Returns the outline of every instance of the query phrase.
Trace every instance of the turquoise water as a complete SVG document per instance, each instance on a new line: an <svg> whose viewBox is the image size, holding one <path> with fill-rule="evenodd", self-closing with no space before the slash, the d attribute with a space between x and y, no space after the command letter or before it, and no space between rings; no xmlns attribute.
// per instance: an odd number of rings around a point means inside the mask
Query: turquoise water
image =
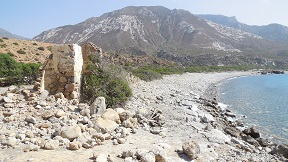
<svg viewBox="0 0 288 162"><path fill-rule="evenodd" d="M274 139L281 140L288 144L288 75L262 75L260 76L256 76L242 77L228 80L219 86L217 90L218 94L218 99L229 106L231 110L237 113L239 117L247 116L247 118L241 118L242 121L249 125L253 125L260 126L257 128L262 129L263 135L268 135Z"/></svg>

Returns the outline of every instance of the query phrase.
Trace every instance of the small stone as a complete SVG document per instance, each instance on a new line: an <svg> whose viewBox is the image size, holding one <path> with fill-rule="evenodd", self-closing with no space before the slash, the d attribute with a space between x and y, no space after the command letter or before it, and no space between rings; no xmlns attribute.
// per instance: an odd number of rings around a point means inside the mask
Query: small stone
<svg viewBox="0 0 288 162"><path fill-rule="evenodd" d="M6 103L2 105L6 108L13 108L15 105L11 103Z"/></svg>
<svg viewBox="0 0 288 162"><path fill-rule="evenodd" d="M99 129L103 132L101 133L111 132L115 130L118 126L119 125L115 122L110 120L104 120L103 118L99 117L99 119L98 117L94 123L93 123L96 130L97 128Z"/></svg>
<svg viewBox="0 0 288 162"><path fill-rule="evenodd" d="M14 137L8 137L7 144L9 146L10 146L14 147L17 143L17 139Z"/></svg>
<svg viewBox="0 0 288 162"><path fill-rule="evenodd" d="M65 112L61 109L60 109L56 111L55 115L58 119L59 118L65 115Z"/></svg>
<svg viewBox="0 0 288 162"><path fill-rule="evenodd" d="M29 131L25 131L27 132L25 133L26 137L30 138L34 138L34 134L31 130L27 130Z"/></svg>
<svg viewBox="0 0 288 162"><path fill-rule="evenodd" d="M105 112L106 108L105 99L104 97L97 97L94 102L93 102L89 108L90 112L90 115L97 114L101 115Z"/></svg>
<svg viewBox="0 0 288 162"><path fill-rule="evenodd" d="M80 136L82 134L81 129L78 125L75 125L71 126L67 126L62 128L61 133L61 137L69 139L71 141L76 138Z"/></svg>
<svg viewBox="0 0 288 162"><path fill-rule="evenodd" d="M16 102L14 100L8 97L3 97L3 101L6 103L11 103Z"/></svg>
<svg viewBox="0 0 288 162"><path fill-rule="evenodd" d="M108 155L108 154L101 153L97 156L96 161L97 162L107 162L108 160L107 161Z"/></svg>
<svg viewBox="0 0 288 162"><path fill-rule="evenodd" d="M126 141L126 139L124 138L118 138L117 141L119 144L124 144Z"/></svg>
<svg viewBox="0 0 288 162"><path fill-rule="evenodd" d="M194 141L190 141L192 142L185 142L182 146L183 152L192 160L196 159L196 157L197 159L200 153L200 148L198 144Z"/></svg>
<svg viewBox="0 0 288 162"><path fill-rule="evenodd" d="M73 141L75 142L70 142L69 145L69 149L72 150L79 150L81 147L81 143L77 141Z"/></svg>
<svg viewBox="0 0 288 162"><path fill-rule="evenodd" d="M119 124L120 122L120 118L117 112L114 110L110 108L104 111L106 112L103 113L101 117L105 120L111 120Z"/></svg>
<svg viewBox="0 0 288 162"><path fill-rule="evenodd" d="M49 140L51 141L47 141L44 146L44 149L49 150L53 150L59 147L59 141L57 140Z"/></svg>
<svg viewBox="0 0 288 162"><path fill-rule="evenodd" d="M101 154L98 152L94 152L93 155L93 159L95 159Z"/></svg>
<svg viewBox="0 0 288 162"><path fill-rule="evenodd" d="M50 111L46 111L42 114L42 118L46 120L53 116L54 114L54 113L51 109Z"/></svg>
<svg viewBox="0 0 288 162"><path fill-rule="evenodd" d="M29 123L35 124L37 122L35 118L31 116L29 116L25 118L25 120L28 124Z"/></svg>

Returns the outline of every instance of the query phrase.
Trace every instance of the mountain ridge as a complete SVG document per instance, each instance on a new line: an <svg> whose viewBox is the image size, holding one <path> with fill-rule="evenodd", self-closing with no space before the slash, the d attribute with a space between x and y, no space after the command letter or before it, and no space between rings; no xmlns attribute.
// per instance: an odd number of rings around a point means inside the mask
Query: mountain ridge
<svg viewBox="0 0 288 162"><path fill-rule="evenodd" d="M0 28L0 37L5 37L17 39L25 40L29 40L29 39L22 36L17 35L10 32L2 28Z"/></svg>
<svg viewBox="0 0 288 162"><path fill-rule="evenodd" d="M33 38L34 40L62 44L76 43L81 44L87 42L92 42L107 51L121 54L124 53L159 56L159 52L163 51L167 54L182 57L199 55L212 53L218 55L225 55L229 54L245 56L248 53L258 53L261 58L263 53L269 55L273 54L273 58L278 51L286 51L287 47L282 43L278 43L249 32L215 23L204 19L194 15L188 11L175 9L171 10L161 6L142 6L138 7L130 6L121 9L106 13L98 17L93 17L74 25L69 25L55 28L45 31Z"/></svg>
<svg viewBox="0 0 288 162"><path fill-rule="evenodd" d="M209 15L196 15L207 20L226 26L241 30L255 34L265 38L273 40L287 43L288 41L288 27L280 24L274 23L273 23L266 25L249 25L242 23L237 20L235 16L234 17L230 17L222 15L213 15L207 14Z"/></svg>

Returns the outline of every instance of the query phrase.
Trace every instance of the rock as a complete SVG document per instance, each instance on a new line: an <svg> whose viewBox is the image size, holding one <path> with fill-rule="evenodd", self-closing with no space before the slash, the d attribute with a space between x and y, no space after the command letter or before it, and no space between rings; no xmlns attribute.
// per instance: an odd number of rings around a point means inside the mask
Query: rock
<svg viewBox="0 0 288 162"><path fill-rule="evenodd" d="M281 145L276 145L271 152L271 154L276 154L284 156L286 158L288 158L288 145L280 144Z"/></svg>
<svg viewBox="0 0 288 162"><path fill-rule="evenodd" d="M98 152L94 152L92 157L94 158L92 159L95 159L101 154Z"/></svg>
<svg viewBox="0 0 288 162"><path fill-rule="evenodd" d="M204 123L214 122L215 120L213 116L209 114L205 114L201 119Z"/></svg>
<svg viewBox="0 0 288 162"><path fill-rule="evenodd" d="M12 103L6 103L2 105L6 108L13 108L15 105Z"/></svg>
<svg viewBox="0 0 288 162"><path fill-rule="evenodd" d="M120 122L120 118L117 112L110 108L108 109L103 113L101 117L105 120L111 120L119 124Z"/></svg>
<svg viewBox="0 0 288 162"><path fill-rule="evenodd" d="M61 109L60 109L56 111L55 115L58 119L59 118L65 115L65 112Z"/></svg>
<svg viewBox="0 0 288 162"><path fill-rule="evenodd" d="M244 134L249 135L254 138L259 138L260 136L260 132L258 130L257 131L255 127L250 127L252 128L248 128L243 131L243 133L246 133Z"/></svg>
<svg viewBox="0 0 288 162"><path fill-rule="evenodd" d="M110 120L105 120L101 117L97 118L96 121L92 124L94 124L94 128L97 129L99 129L103 132L101 133L111 132L115 130L118 126L119 125L115 122Z"/></svg>
<svg viewBox="0 0 288 162"><path fill-rule="evenodd" d="M89 108L90 112L90 115L97 114L101 115L105 112L106 108L105 99L104 97L97 97L94 102L93 102Z"/></svg>
<svg viewBox="0 0 288 162"><path fill-rule="evenodd" d="M162 131L160 127L151 127L150 130L151 133L154 134L158 134Z"/></svg>
<svg viewBox="0 0 288 162"><path fill-rule="evenodd" d="M135 154L137 157L138 158L142 161L140 162L154 162L156 161L155 156L153 152L149 152L145 150L139 149L138 149Z"/></svg>
<svg viewBox="0 0 288 162"><path fill-rule="evenodd" d="M200 148L198 144L194 141L190 141L192 142L185 142L182 146L183 152L192 160L196 159L196 157L197 159L200 153Z"/></svg>
<svg viewBox="0 0 288 162"><path fill-rule="evenodd" d="M54 111L51 110L43 112L42 117L45 121L46 120L53 116L54 116L55 112L54 114Z"/></svg>
<svg viewBox="0 0 288 162"><path fill-rule="evenodd" d="M65 97L63 93L58 93L53 96L56 98L64 99Z"/></svg>
<svg viewBox="0 0 288 162"><path fill-rule="evenodd" d="M26 137L30 138L34 138L34 134L31 130L27 130L25 134L26 136Z"/></svg>
<svg viewBox="0 0 288 162"><path fill-rule="evenodd" d="M212 130L206 133L205 134L209 141L215 143L224 144L225 142L229 142L231 139L227 136L221 131L217 129L212 129Z"/></svg>
<svg viewBox="0 0 288 162"><path fill-rule="evenodd" d="M71 126L66 126L62 128L61 133L60 132L61 137L69 139L71 141L76 138L80 136L81 135L82 135L81 129L78 125L75 125Z"/></svg>
<svg viewBox="0 0 288 162"><path fill-rule="evenodd" d="M258 139L256 139L259 144L263 147L265 147L269 146L269 142L270 143L268 139L260 138Z"/></svg>
<svg viewBox="0 0 288 162"><path fill-rule="evenodd" d="M51 141L47 141L44 146L44 149L49 150L53 150L59 147L59 141L57 140L49 140Z"/></svg>
<svg viewBox="0 0 288 162"><path fill-rule="evenodd" d="M237 137L236 138L240 137L241 131L238 130L238 129L231 127L227 127L223 130L228 134L229 134L233 137Z"/></svg>
<svg viewBox="0 0 288 162"><path fill-rule="evenodd" d="M108 160L107 161L108 155L109 154L101 153L97 156L97 157L95 161L98 162L107 162Z"/></svg>
<svg viewBox="0 0 288 162"><path fill-rule="evenodd" d="M31 116L29 116L25 118L25 120L28 124L29 123L35 124L37 122L35 118Z"/></svg>
<svg viewBox="0 0 288 162"><path fill-rule="evenodd" d="M156 149L152 151L154 153L155 157L155 161L158 162L168 162L168 159L166 153L165 154L164 150Z"/></svg>
<svg viewBox="0 0 288 162"><path fill-rule="evenodd" d="M3 97L3 101L6 103L11 103L16 102L14 100L8 97Z"/></svg>
<svg viewBox="0 0 288 162"><path fill-rule="evenodd" d="M126 139L124 138L118 138L117 140L118 144L124 144L126 141Z"/></svg>
<svg viewBox="0 0 288 162"><path fill-rule="evenodd" d="M14 137L8 137L7 144L9 146L14 147L17 143L18 140Z"/></svg>
<svg viewBox="0 0 288 162"><path fill-rule="evenodd" d="M70 142L69 145L69 149L72 150L79 150L81 147L81 143L77 141L72 141L74 142Z"/></svg>

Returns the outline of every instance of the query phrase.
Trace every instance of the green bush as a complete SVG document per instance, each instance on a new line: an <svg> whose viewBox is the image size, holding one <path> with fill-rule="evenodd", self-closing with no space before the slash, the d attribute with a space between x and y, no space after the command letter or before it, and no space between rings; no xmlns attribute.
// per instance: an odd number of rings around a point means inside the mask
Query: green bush
<svg viewBox="0 0 288 162"><path fill-rule="evenodd" d="M39 47L36 49L43 51L45 50L44 47Z"/></svg>
<svg viewBox="0 0 288 162"><path fill-rule="evenodd" d="M3 77L20 77L22 72L22 70L20 64L16 63L18 62L14 60L10 55L6 54L0 54L0 76Z"/></svg>
<svg viewBox="0 0 288 162"><path fill-rule="evenodd" d="M15 56L13 53L9 52L7 54L12 57Z"/></svg>
<svg viewBox="0 0 288 162"><path fill-rule="evenodd" d="M122 105L132 94L131 88L130 88L128 83L125 78L125 75L121 68L111 64L107 63L104 64L106 65L101 64L101 63L100 59L92 55L89 56L89 60L87 63L87 73L83 75L82 90L82 99L87 100L87 101L97 97L102 96L106 98L106 103L108 107L114 107Z"/></svg>
<svg viewBox="0 0 288 162"><path fill-rule="evenodd" d="M20 54L25 54L27 53L23 50L18 50L17 53Z"/></svg>
<svg viewBox="0 0 288 162"><path fill-rule="evenodd" d="M12 43L12 44L16 45L20 45L16 42Z"/></svg>
<svg viewBox="0 0 288 162"><path fill-rule="evenodd" d="M5 78L0 81L1 86L2 85L8 85L25 83L26 84L31 84L34 80L40 76L39 68L41 65L42 64L30 63L19 63L12 58L9 54L0 54L0 74L1 78Z"/></svg>
<svg viewBox="0 0 288 162"><path fill-rule="evenodd" d="M0 42L4 42L4 40L0 38Z"/></svg>
<svg viewBox="0 0 288 162"><path fill-rule="evenodd" d="M32 45L39 45L37 43L33 43Z"/></svg>
<svg viewBox="0 0 288 162"><path fill-rule="evenodd" d="M2 37L2 39L8 40L10 38L6 37Z"/></svg>

